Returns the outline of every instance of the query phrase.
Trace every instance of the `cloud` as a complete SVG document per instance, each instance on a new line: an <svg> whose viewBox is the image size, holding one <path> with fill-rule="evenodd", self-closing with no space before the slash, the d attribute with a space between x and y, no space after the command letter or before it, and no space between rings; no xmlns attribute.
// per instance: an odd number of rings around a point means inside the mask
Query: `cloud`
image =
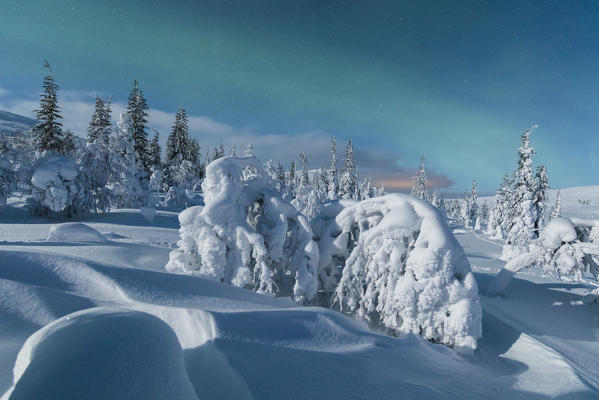
<svg viewBox="0 0 599 400"><path fill-rule="evenodd" d="M0 97L2 97L9 93L10 92L2 87L0 87Z"/></svg>
<svg viewBox="0 0 599 400"><path fill-rule="evenodd" d="M290 134L279 134L258 132L246 127L235 127L206 116L190 115L189 120L190 134L199 140L202 154L206 156L222 141L228 149L234 140L239 155L250 142L254 147L256 155L263 161L271 159L275 162L281 161L287 169L292 159L298 160L301 151L307 155L310 168L328 168L330 161L331 134L323 131L301 132ZM356 148L356 157L362 177L370 176L377 186L384 182L387 191L409 191L413 177L416 173L416 169L398 165L396 156L384 150L376 148ZM93 111L96 94L78 91L62 91L60 97L64 128L72 130L75 134L84 137ZM164 143L175 118L175 113L150 108L148 122L151 136L153 130L160 131L161 142ZM39 106L38 99L17 99L10 101L0 102L0 109L30 117L34 116L32 110ZM427 171L429 188L445 189L451 187L454 183L452 179L434 171ZM337 143L338 170L341 170L346 142L338 138ZM118 120L119 114L126 111L126 104L113 101L112 106L114 123Z"/></svg>

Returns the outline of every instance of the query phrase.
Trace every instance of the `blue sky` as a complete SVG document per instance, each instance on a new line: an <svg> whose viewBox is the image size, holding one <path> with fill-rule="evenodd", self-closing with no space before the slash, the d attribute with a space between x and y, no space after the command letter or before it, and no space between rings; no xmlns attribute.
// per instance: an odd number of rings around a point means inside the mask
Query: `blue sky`
<svg viewBox="0 0 599 400"><path fill-rule="evenodd" d="M121 111L134 78L139 80L151 107L151 123L165 138L177 107L184 106L192 116L191 129L206 151L221 139L228 144L234 137L240 147L251 140L262 159L287 160L305 150L313 168L326 165L329 136L336 135L342 146L351 136L357 146L361 171L386 181L388 187L400 188L408 184L421 154L426 154L432 184L449 191L462 191L476 176L482 191L494 191L504 173L513 171L521 131L535 123L540 125L531 138L537 152L535 162L546 164L553 187L597 184L599 141L599 4L594 1L431 1L427 2L351 1L108 1L4 1L0 6L0 108L31 116L43 76L42 59L49 59L60 87L66 125L83 134L94 95L112 96L116 111Z"/></svg>

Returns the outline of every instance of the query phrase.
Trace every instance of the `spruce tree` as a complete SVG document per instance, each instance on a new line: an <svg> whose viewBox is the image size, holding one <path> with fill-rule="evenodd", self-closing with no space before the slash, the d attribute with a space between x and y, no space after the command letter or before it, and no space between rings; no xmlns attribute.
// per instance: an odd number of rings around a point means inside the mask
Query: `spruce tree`
<svg viewBox="0 0 599 400"><path fill-rule="evenodd" d="M111 126L111 121L110 98L106 103L96 95L94 111L88 127L88 142L92 143L99 138L98 137L102 136L105 144L108 142L108 135L105 130Z"/></svg>
<svg viewBox="0 0 599 400"><path fill-rule="evenodd" d="M336 141L334 135L331 140L331 151L330 149L331 157L330 164L328 172L327 187L328 191L327 196L329 200L336 200L338 197L339 183L337 173L336 147Z"/></svg>
<svg viewBox="0 0 599 400"><path fill-rule="evenodd" d="M133 88L129 95L128 102L127 111L130 117L133 131L134 145L136 164L141 166L145 172L145 176L149 176L150 166L150 159L148 149L147 119L148 116L147 111L149 108L142 91L139 87L138 81L134 79Z"/></svg>
<svg viewBox="0 0 599 400"><path fill-rule="evenodd" d="M477 186L476 179L473 179L473 181L470 199L470 213L469 217L470 221L470 226L475 226L476 224L476 220L478 216L478 199Z"/></svg>
<svg viewBox="0 0 599 400"><path fill-rule="evenodd" d="M154 136L150 144L149 150L150 156L150 163L154 170L159 169L161 165L161 151L162 153L161 147L159 143L159 133L156 129Z"/></svg>
<svg viewBox="0 0 599 400"><path fill-rule="evenodd" d="M190 140L188 130L188 120L185 109L179 108L175 117L175 121L172 127L171 133L167 139L166 148L166 157L165 161L167 166L178 166L182 161L186 160L190 161L191 157L191 151Z"/></svg>
<svg viewBox="0 0 599 400"><path fill-rule="evenodd" d="M33 128L36 139L36 146L39 151L53 151L59 153L63 153L63 143L64 139L62 129L60 109L58 105L57 94L58 87L54 80L52 70L48 62L44 59L44 68L48 70L49 74L44 78L43 85L43 92L40 96L40 108L35 110L38 123Z"/></svg>
<svg viewBox="0 0 599 400"><path fill-rule="evenodd" d="M301 153L300 154L300 159L302 163L302 174L300 180L300 184L307 186L309 185L309 178L307 162L307 158L304 152L303 152Z"/></svg>
<svg viewBox="0 0 599 400"><path fill-rule="evenodd" d="M75 142L75 137L73 133L70 129L67 129L64 134L63 141L62 149L62 153L67 156L71 157L75 156L76 147Z"/></svg>
<svg viewBox="0 0 599 400"><path fill-rule="evenodd" d="M561 195L560 190L558 190L556 195L556 199L555 204L551 212L551 219L558 217L561 217Z"/></svg>
<svg viewBox="0 0 599 400"><path fill-rule="evenodd" d="M543 164L537 170L535 178L535 190L534 194L535 198L534 201L536 213L536 218L534 226L536 237L540 236L540 230L544 227L546 222L547 202L547 190L549 190L549 183L546 168Z"/></svg>
<svg viewBox="0 0 599 400"><path fill-rule="evenodd" d="M427 201L428 195L426 185L427 178L426 180L425 163L425 157L423 154L421 157L421 164L417 174L415 178L414 177L414 182L411 191L411 195L421 199Z"/></svg>
<svg viewBox="0 0 599 400"><path fill-rule="evenodd" d="M357 184L356 177L357 171L352 141L351 137L346 147L344 165L342 171L339 187L339 197L345 199L351 199L355 198L356 194L356 188Z"/></svg>
<svg viewBox="0 0 599 400"><path fill-rule="evenodd" d="M534 203L535 197L535 182L533 177L532 164L532 157L534 150L530 145L530 135L537 126L536 125L524 131L521 137L522 143L518 151L519 156L518 167L514 173L514 186L511 203L513 211L512 225L509 229L507 237L507 245L513 248L524 249L537 235L535 228L535 223L537 220L537 211Z"/></svg>

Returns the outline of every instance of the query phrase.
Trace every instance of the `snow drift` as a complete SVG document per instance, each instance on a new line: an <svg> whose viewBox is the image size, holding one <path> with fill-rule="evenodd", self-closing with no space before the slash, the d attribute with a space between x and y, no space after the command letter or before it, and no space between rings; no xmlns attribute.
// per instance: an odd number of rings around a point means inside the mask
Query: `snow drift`
<svg viewBox="0 0 599 400"><path fill-rule="evenodd" d="M478 288L465 255L443 218L436 209L427 203L408 195L391 194L358 202L341 210L330 224L314 224L320 226L320 258L319 273L321 285L325 291L333 291L333 303L341 309L378 323L393 333L413 333L422 335L426 339L464 350L476 349L476 341L481 335L481 307L478 296ZM333 288L340 267L342 270L338 285Z"/></svg>
<svg viewBox="0 0 599 400"><path fill-rule="evenodd" d="M287 296L292 295L297 302L311 301L315 296L318 284L317 278L318 248L308 221L288 202L273 190L272 181L262 170L260 162L254 156L242 157L229 156L215 160L207 166L205 179L202 184L205 206L197 206L186 209L179 216L181 227L178 249L172 251L166 269L171 272L193 274L242 287L250 288L259 292Z"/></svg>
<svg viewBox="0 0 599 400"><path fill-rule="evenodd" d="M102 308L93 308L67 315L47 325L29 337L19 352L14 368L14 384L1 400L34 399L121 399L125 398L162 399L198 399L187 376L181 347L173 330L163 321L149 314L137 311Z"/></svg>
<svg viewBox="0 0 599 400"><path fill-rule="evenodd" d="M53 225L50 230L47 241L52 242L106 242L107 240L104 236L94 229L87 225L82 223L71 222L61 224Z"/></svg>

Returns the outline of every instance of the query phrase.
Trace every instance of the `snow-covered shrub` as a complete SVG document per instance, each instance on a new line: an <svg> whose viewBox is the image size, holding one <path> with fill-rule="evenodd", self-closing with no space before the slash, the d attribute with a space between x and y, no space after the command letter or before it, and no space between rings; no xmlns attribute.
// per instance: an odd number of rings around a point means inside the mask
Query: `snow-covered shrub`
<svg viewBox="0 0 599 400"><path fill-rule="evenodd" d="M525 251L520 252L507 260L506 264L489 285L488 295L499 295L503 294L513 276L522 270L529 268L537 268L560 279L567 280L582 280L587 273L592 275L595 279L599 279L599 244L596 240L596 227L599 221L573 221L566 218L554 217L541 232L540 237L531 242Z"/></svg>
<svg viewBox="0 0 599 400"><path fill-rule="evenodd" d="M165 198L165 202L167 207L175 209L184 209L187 205L188 201L187 192L185 188L177 186L171 186L168 191Z"/></svg>
<svg viewBox="0 0 599 400"><path fill-rule="evenodd" d="M78 165L79 169L78 180L80 182L82 189L77 195L76 200L77 208L81 210L81 214L88 214L103 213L109 211L110 207L110 191L107 187L110 176L109 154L107 145L100 140L97 140L93 143L88 143L77 152Z"/></svg>
<svg viewBox="0 0 599 400"><path fill-rule="evenodd" d="M149 184L149 189L154 192L162 192L163 188L163 179L162 170L158 167L154 166L153 168L152 166L152 173L150 177Z"/></svg>
<svg viewBox="0 0 599 400"><path fill-rule="evenodd" d="M5 206L8 196L16 189L17 185L17 175L13 170L10 162L1 156L0 157L0 207Z"/></svg>
<svg viewBox="0 0 599 400"><path fill-rule="evenodd" d="M311 301L315 296L318 284L317 278L318 248L307 219L290 204L274 191L271 179L264 174L260 163L254 156L238 157L230 156L217 159L207 166L205 178L202 185L205 205L188 208L180 214L180 239L176 250L172 251L166 269L171 272L189 273L261 292L286 296L292 295L297 302ZM254 172L248 176L247 171Z"/></svg>
<svg viewBox="0 0 599 400"><path fill-rule="evenodd" d="M29 201L31 209L35 214L53 216L59 216L70 217L81 214L81 210L76 209L75 205L77 196L84 190L77 179L78 173L78 167L74 160L62 156L48 155L39 160L35 168L31 179L32 189L32 195Z"/></svg>
<svg viewBox="0 0 599 400"><path fill-rule="evenodd" d="M428 203L411 196L399 194L391 194L358 202L343 209L336 216L327 224L318 219L313 224L318 233L320 250L319 278L324 291L333 291L333 303L341 309L380 324L393 333L413 333L422 335L426 339L463 350L476 349L476 341L481 335L481 310L477 285L464 252L451 232L442 215ZM335 207L331 205L323 209L325 213L335 213ZM334 288L339 267L342 271L338 285Z"/></svg>

